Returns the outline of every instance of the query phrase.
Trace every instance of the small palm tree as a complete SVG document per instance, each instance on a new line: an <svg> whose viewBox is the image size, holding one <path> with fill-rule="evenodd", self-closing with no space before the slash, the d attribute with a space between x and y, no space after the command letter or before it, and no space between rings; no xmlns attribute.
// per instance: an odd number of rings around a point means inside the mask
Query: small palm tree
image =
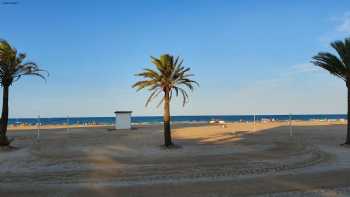
<svg viewBox="0 0 350 197"><path fill-rule="evenodd" d="M331 42L331 47L335 49L338 54L339 55L335 55L327 52L321 52L317 54L317 55L313 57L313 61L311 61L314 65L318 66L328 71L332 74L344 80L346 84L348 92L348 113L347 117L348 121L347 128L347 136L345 144L350 144L350 122L349 124L350 118L350 37L348 38L347 38L343 41L336 41L332 43Z"/></svg>
<svg viewBox="0 0 350 197"><path fill-rule="evenodd" d="M136 75L144 78L145 79L136 83L131 87L137 88L137 92L138 91L145 88L152 92L146 102L146 107L149 103L149 102L162 93L162 98L158 106L164 102L164 114L163 118L164 126L164 145L167 147L173 145L171 137L170 114L170 102L173 94L177 96L181 94L183 98L183 106L187 103L188 99L188 94L185 89L186 87L193 92L194 84L198 85L197 82L190 79L193 75L189 74L190 68L186 68L182 66L183 60L179 60L178 56L175 60L174 57L168 54L164 54L166 55L161 55L159 59L152 57L151 56L152 62L156 67L156 70L148 69L144 69L144 71Z"/></svg>
<svg viewBox="0 0 350 197"><path fill-rule="evenodd" d="M11 46L8 42L4 40L0 40L0 84L3 88L3 102L1 118L0 123L0 146L9 146L10 142L7 137L8 114L9 110L8 106L9 92L9 88L14 82L18 80L23 76L27 75L31 75L38 76L44 79L46 78L42 75L43 70L39 69L38 65L33 62L24 62L26 55L23 53L18 53L16 49Z"/></svg>

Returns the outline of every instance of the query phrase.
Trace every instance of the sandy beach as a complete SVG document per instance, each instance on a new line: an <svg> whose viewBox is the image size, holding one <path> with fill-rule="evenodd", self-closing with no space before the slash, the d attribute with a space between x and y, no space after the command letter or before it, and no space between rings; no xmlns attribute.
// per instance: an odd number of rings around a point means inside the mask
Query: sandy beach
<svg viewBox="0 0 350 197"><path fill-rule="evenodd" d="M41 129L39 130L57 129L66 129L83 128L93 128L104 127L111 126L109 125L104 125L98 124L100 125L94 124L77 124L73 125L55 124L57 125L52 124L50 125L39 125L41 126L33 125L9 125L8 130L36 130Z"/></svg>
<svg viewBox="0 0 350 197"><path fill-rule="evenodd" d="M26 124L14 125L12 124L8 126L8 130L35 130L42 129L40 130L54 129L87 128L91 128L108 127L114 125L106 124L69 124L71 125L63 124L55 124L39 125L41 126L35 125L30 125ZM232 127L236 129L254 130L254 125L257 125L258 125L259 129L269 128L272 127L285 125L289 125L289 121L256 121L256 124L252 122L246 122L230 122L222 124L215 124L218 125L224 125ZM294 120L290 123L295 126L300 126L305 125L309 126L316 125L328 125L341 124L345 124L344 120L312 120L306 121ZM174 125L202 125L207 123L200 122L196 123L174 123ZM143 124L135 124L134 127L140 127L138 126Z"/></svg>
<svg viewBox="0 0 350 197"><path fill-rule="evenodd" d="M339 146L344 140L346 130L343 122L299 121L293 122L292 134L287 122L251 123L230 123L225 125L191 124L178 124L174 126L173 133L174 141L181 148L165 149L160 146L163 141L162 126L138 126L130 130L115 130L111 127L85 128L59 129L42 130L37 140L36 130L11 130L8 135L15 138L13 145L19 149L0 151L0 196L164 196L321 196L350 196L350 183L348 178L350 174L350 153L348 147Z"/></svg>

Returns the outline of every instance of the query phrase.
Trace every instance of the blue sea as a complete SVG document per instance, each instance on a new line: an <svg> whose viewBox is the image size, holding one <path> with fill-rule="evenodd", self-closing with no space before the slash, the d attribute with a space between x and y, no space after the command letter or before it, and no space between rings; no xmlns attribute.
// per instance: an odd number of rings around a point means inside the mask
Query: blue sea
<svg viewBox="0 0 350 197"><path fill-rule="evenodd" d="M112 125L115 121L115 117L71 117L67 118L13 118L9 119L9 124L13 125L20 124L35 125L39 123L42 125L57 125L66 124L70 125L81 124ZM222 120L226 122L253 121L254 119L254 115L200 115L196 116L172 116L172 123L203 123L208 122L212 120ZM265 119L285 121L290 119L295 120L314 120L312 119L326 120L345 119L348 117L344 114L310 114L308 115L256 115L255 118L256 121L260 121ZM163 116L136 116L132 118L132 124L161 124Z"/></svg>

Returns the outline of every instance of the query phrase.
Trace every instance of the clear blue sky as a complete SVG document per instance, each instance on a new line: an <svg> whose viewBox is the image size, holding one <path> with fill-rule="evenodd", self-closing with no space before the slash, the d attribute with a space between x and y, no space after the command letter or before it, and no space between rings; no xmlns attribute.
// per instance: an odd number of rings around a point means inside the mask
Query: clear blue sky
<svg viewBox="0 0 350 197"><path fill-rule="evenodd" d="M309 64L311 57L319 51L332 51L328 45L330 41L350 36L350 1L346 0L292 1L258 1L182 0L170 1L142 0L78 1L62 0L56 1L34 0L20 0L18 5L0 5L0 37L9 41L20 51L26 52L30 60L35 61L51 73L46 84L38 78L23 78L11 88L10 117L34 117L38 115L52 117L69 116L112 116L115 110L133 110L135 115L161 115L162 108L156 108L157 102L146 108L144 105L148 92L137 92L130 86L138 79L132 75L147 67L151 67L149 55L158 56L163 53L169 53L183 57L185 65L191 67L196 79L201 85L192 95L189 104L183 108L179 99L172 101L172 111L173 115L200 114L253 114L322 113L346 113L346 88L342 81Z"/></svg>

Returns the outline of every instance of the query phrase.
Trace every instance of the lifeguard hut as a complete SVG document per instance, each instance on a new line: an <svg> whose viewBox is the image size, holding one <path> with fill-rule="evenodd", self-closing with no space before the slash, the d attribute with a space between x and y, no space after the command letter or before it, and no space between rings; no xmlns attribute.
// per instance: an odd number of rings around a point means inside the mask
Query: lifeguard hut
<svg viewBox="0 0 350 197"><path fill-rule="evenodd" d="M116 118L115 123L115 129L131 129L131 117L132 111L115 111Z"/></svg>

